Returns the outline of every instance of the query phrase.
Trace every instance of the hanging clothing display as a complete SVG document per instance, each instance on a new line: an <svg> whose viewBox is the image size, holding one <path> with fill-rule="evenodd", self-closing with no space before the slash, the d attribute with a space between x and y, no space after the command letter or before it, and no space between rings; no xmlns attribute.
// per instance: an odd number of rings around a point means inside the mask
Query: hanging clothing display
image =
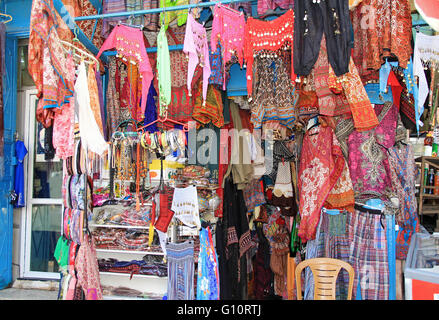
<svg viewBox="0 0 439 320"><path fill-rule="evenodd" d="M412 34L412 26L411 7L409 1L371 0L364 0L352 10L352 22L354 33L355 44L353 50L353 56L356 65L360 67L360 73L361 75L369 69L379 70L386 57L396 56L402 68L406 68L408 62L413 51L411 46Z"/></svg>
<svg viewBox="0 0 439 320"><path fill-rule="evenodd" d="M349 274L343 270L334 284L335 299L393 300L398 284L395 265L406 260L415 234L433 226L419 217L425 213L424 201L434 206L436 168L432 165L418 177L416 162L437 157L439 113L438 71L439 38L425 26L416 29L409 1L369 0L277 0L239 1L228 4L190 0L103 0L101 12L88 0L66 0L65 6L78 28L66 24L56 2L33 0L28 55L28 70L37 90L36 119L45 132L41 134L41 156L47 161L63 160L62 192L62 227L54 255L60 270L59 300L100 299L116 293L129 298L181 300L275 300L314 299L315 277L308 267L298 280L293 274L300 262L315 258L331 258L349 263L355 271L353 292L348 292ZM23 160L27 152L23 144L17 140L16 207L25 206ZM418 200L418 189L429 196ZM303 292L299 295L297 281L301 281ZM84 34L91 41L81 44Z"/></svg>

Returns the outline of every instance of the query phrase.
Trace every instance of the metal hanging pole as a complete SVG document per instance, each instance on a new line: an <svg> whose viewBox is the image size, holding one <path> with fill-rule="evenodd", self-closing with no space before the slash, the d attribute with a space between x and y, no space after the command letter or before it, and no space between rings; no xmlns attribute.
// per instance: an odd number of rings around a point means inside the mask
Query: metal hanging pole
<svg viewBox="0 0 439 320"><path fill-rule="evenodd" d="M93 15L86 16L82 16L74 18L74 21L78 21L99 19L115 17L122 17L134 15L139 15L160 13L169 11L173 11L184 10L199 7L207 7L214 6L217 4L226 4L242 2L250 2L256 0L224 0L220 1L202 2L201 3L185 5L177 6L162 8L157 8L144 10L140 10L127 12L114 13Z"/></svg>

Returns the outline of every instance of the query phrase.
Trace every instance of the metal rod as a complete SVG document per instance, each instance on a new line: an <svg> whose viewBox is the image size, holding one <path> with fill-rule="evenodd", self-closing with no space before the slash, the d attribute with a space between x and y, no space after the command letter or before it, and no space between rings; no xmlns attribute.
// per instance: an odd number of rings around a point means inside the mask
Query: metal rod
<svg viewBox="0 0 439 320"><path fill-rule="evenodd" d="M86 16L82 16L74 18L75 21L90 20L106 18L117 17L121 17L135 15L152 14L165 12L170 11L175 11L188 9L200 7L208 7L213 6L217 4L226 4L242 2L250 2L255 0L223 0L221 1L201 2L201 3L185 5L178 6L157 8L144 10L139 10L135 11L114 13L93 15Z"/></svg>
<svg viewBox="0 0 439 320"><path fill-rule="evenodd" d="M170 45L169 47L169 51L176 51L183 50L183 44L179 44L177 45ZM117 53L117 51L106 51L101 55L110 56L115 56ZM147 47L146 50L147 53L152 53L157 52L157 47Z"/></svg>

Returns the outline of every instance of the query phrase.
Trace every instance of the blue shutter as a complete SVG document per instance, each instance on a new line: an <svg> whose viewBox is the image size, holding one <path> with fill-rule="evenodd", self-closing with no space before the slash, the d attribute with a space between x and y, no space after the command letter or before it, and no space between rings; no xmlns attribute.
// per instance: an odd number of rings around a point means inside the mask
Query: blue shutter
<svg viewBox="0 0 439 320"><path fill-rule="evenodd" d="M6 48L5 57L6 71L3 80L4 118L4 174L0 179L0 290L7 286L12 282L12 250L13 228L13 211L9 196L10 192L13 188L14 172L15 144L14 135L16 128L16 109L17 87L17 38L13 37L6 37Z"/></svg>

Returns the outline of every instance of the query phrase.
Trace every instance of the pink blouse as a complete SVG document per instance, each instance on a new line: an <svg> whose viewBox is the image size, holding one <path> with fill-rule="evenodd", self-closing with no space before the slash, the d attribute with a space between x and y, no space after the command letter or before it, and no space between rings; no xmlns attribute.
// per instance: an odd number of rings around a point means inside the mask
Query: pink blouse
<svg viewBox="0 0 439 320"><path fill-rule="evenodd" d="M151 82L153 78L153 72L145 48L143 33L140 29L122 25L116 25L102 46L97 56L98 59L105 50L116 48L117 52L124 57L131 59L138 63L140 76L142 79L142 96L141 111L143 115L146 107L147 96Z"/></svg>

